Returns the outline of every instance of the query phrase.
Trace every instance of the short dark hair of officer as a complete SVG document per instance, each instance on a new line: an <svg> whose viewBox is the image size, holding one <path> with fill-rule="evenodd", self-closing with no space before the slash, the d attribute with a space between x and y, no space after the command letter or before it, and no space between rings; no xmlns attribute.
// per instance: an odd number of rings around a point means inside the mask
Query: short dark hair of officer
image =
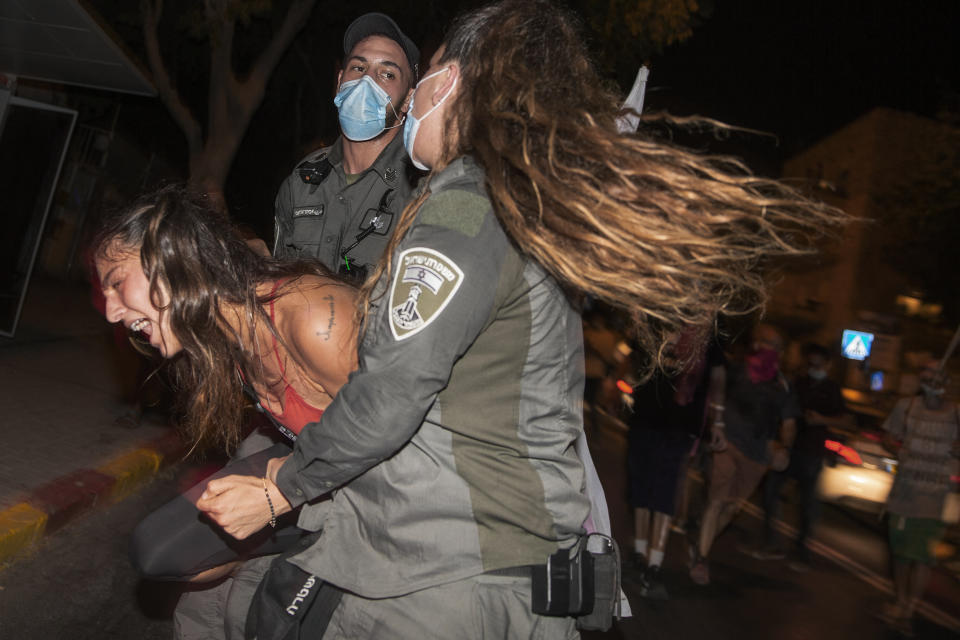
<svg viewBox="0 0 960 640"><path fill-rule="evenodd" d="M343 43L344 62L343 69L346 70L351 58L351 54L356 46L363 40L372 36L383 36L397 43L404 53L408 67L408 77L411 89L414 86L419 75L419 67L420 51L412 40L402 32L396 23L388 16L382 13L372 12L360 16L349 25L344 34Z"/></svg>

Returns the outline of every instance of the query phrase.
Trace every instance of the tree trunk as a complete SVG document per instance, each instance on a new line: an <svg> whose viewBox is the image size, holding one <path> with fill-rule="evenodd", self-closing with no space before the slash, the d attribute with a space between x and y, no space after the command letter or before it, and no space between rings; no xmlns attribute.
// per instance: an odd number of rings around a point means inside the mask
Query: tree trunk
<svg viewBox="0 0 960 640"><path fill-rule="evenodd" d="M163 0L143 0L143 25L148 59L160 97L187 138L189 153L189 185L194 189L209 196L212 203L226 211L224 187L232 163L252 117L262 102L268 80L283 53L306 22L317 0L294 0L287 12L282 25L254 63L246 78L239 80L232 67L232 45L234 33L234 18L223 0L206 0L207 17L212 25L209 40L211 51L210 85L208 92L208 124L205 136L196 117L184 103L169 76L162 58L158 37L158 26L163 7Z"/></svg>

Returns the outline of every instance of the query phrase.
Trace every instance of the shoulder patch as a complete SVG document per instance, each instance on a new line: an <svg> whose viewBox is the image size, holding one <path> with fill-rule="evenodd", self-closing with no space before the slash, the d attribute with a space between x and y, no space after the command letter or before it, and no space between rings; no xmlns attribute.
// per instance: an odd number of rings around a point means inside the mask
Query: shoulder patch
<svg viewBox="0 0 960 640"><path fill-rule="evenodd" d="M432 195L424 204L420 212L419 218L422 223L444 227L458 231L470 237L475 237L479 231L485 217L491 206L487 198L478 194L462 190L448 190Z"/></svg>
<svg viewBox="0 0 960 640"><path fill-rule="evenodd" d="M415 247L403 251L398 259L389 298L390 327L395 340L402 340L418 333L440 315L462 284L464 277L462 270L451 260L441 253L429 248Z"/></svg>

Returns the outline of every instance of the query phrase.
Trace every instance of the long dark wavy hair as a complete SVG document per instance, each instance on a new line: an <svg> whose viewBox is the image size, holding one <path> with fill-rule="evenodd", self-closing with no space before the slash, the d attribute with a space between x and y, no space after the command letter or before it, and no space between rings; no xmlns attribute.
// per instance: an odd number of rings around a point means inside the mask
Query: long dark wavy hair
<svg viewBox="0 0 960 640"><path fill-rule="evenodd" d="M198 447L220 444L230 449L240 440L245 408L238 366L250 382L257 381L261 368L258 354L247 345L258 323L264 323L277 336L275 328L263 305L282 294L285 288L302 275L316 275L333 280L337 279L319 263L305 262L284 263L256 254L248 245L225 214L217 210L214 204L176 184L146 195L104 220L89 244L92 258L111 260L138 254L150 288L150 299L162 315L168 315L171 329L184 348L170 363L187 434ZM232 329L223 313L228 305L242 313L243 325L239 332ZM258 284L283 281L283 285L269 295L257 295Z"/></svg>
<svg viewBox="0 0 960 640"><path fill-rule="evenodd" d="M470 155L484 168L487 192L499 221L519 250L543 266L574 297L591 296L626 314L638 345L646 355L645 374L664 364L666 344L687 326L711 326L719 315L745 315L762 308L767 296L762 271L774 257L806 253L813 237L847 219L843 212L811 200L779 182L754 176L743 164L733 158L704 156L645 134L623 135L616 128L620 97L608 89L588 57L573 16L544 0L505 0L461 15L444 38L441 62L456 62L460 68L459 90L450 108L442 156L435 172L459 156ZM428 188L404 211L388 251L390 255L411 225L422 202L430 196ZM364 308L368 307L373 280L364 286ZM383 262L377 275L390 274L390 262Z"/></svg>

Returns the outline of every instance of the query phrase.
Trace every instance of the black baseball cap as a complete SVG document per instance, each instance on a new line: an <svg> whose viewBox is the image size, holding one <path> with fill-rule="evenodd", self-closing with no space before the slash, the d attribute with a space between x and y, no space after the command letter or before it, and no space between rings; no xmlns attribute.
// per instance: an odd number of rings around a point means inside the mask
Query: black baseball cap
<svg viewBox="0 0 960 640"><path fill-rule="evenodd" d="M397 43L403 50L416 79L419 75L419 64L420 54L419 50L412 40L404 34L393 20L383 13L371 12L360 16L351 23L345 31L343 40L344 50L344 55L348 55L359 42L365 38L374 35L384 35Z"/></svg>

